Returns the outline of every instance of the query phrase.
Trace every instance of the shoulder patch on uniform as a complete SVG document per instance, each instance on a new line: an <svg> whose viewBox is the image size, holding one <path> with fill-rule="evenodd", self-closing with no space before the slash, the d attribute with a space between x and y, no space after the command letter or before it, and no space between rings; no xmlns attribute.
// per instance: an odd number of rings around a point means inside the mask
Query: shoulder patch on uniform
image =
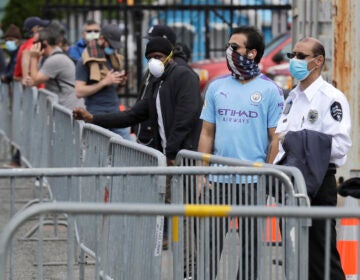
<svg viewBox="0 0 360 280"><path fill-rule="evenodd" d="M331 115L335 121L339 121L339 123L342 119L343 115L341 104L338 102L333 102L331 106L330 107L330 111Z"/></svg>

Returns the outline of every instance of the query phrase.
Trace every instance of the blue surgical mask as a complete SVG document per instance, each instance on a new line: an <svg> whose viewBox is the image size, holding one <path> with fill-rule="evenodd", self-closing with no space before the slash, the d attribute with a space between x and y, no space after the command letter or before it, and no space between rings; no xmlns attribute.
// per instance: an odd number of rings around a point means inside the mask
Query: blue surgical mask
<svg viewBox="0 0 360 280"><path fill-rule="evenodd" d="M16 50L17 48L16 41L6 41L5 46L7 50L11 52Z"/></svg>
<svg viewBox="0 0 360 280"><path fill-rule="evenodd" d="M310 74L315 68L311 70L308 70L308 61L294 58L292 59L290 59L290 63L289 70L291 74L292 77L299 81L302 81L307 78Z"/></svg>
<svg viewBox="0 0 360 280"><path fill-rule="evenodd" d="M105 54L108 55L112 55L115 51L113 48L109 47L105 47L104 50Z"/></svg>

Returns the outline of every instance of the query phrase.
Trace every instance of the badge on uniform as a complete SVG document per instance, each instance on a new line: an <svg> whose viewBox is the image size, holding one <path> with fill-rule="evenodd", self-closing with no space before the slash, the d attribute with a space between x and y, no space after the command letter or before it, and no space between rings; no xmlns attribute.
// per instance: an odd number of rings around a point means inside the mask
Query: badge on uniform
<svg viewBox="0 0 360 280"><path fill-rule="evenodd" d="M335 102L331 105L330 110L331 115L335 121L339 121L339 123L342 119L343 114L341 104L339 102Z"/></svg>
<svg viewBox="0 0 360 280"><path fill-rule="evenodd" d="M284 115L287 115L290 111L292 104L292 100L291 99L288 103L287 101L284 109L283 112Z"/></svg>
<svg viewBox="0 0 360 280"><path fill-rule="evenodd" d="M316 110L309 110L308 114L307 119L310 123L313 123L317 121L318 117L318 111Z"/></svg>

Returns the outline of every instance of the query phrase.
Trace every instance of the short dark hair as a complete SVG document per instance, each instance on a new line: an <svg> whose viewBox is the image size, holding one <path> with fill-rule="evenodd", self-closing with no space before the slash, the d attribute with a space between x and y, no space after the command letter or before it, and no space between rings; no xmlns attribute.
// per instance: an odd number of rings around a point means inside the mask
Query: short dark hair
<svg viewBox="0 0 360 280"><path fill-rule="evenodd" d="M99 23L94 20L90 19L91 20L86 20L83 25L83 26L88 25L99 25Z"/></svg>
<svg viewBox="0 0 360 280"><path fill-rule="evenodd" d="M39 40L41 41L45 41L45 39L50 46L54 46L58 45L61 40L63 37L64 36L60 36L60 32L59 31L55 29L50 27L46 27L38 32L39 34Z"/></svg>
<svg viewBox="0 0 360 280"><path fill-rule="evenodd" d="M254 61L257 63L259 63L264 53L265 46L263 34L255 27L253 26L241 26L233 29L231 33L231 36L235 34L245 34L247 38L247 41L246 46L247 50L255 49L257 52L257 54Z"/></svg>

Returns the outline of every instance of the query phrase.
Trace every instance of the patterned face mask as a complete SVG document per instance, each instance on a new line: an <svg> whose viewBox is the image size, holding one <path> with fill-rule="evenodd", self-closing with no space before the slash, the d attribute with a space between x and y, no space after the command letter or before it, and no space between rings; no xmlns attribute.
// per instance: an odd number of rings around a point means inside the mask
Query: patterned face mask
<svg viewBox="0 0 360 280"><path fill-rule="evenodd" d="M255 60L251 60L235 51L229 46L226 51L227 65L229 70L236 79L243 80L248 80L260 74L260 70L258 66L254 61Z"/></svg>

